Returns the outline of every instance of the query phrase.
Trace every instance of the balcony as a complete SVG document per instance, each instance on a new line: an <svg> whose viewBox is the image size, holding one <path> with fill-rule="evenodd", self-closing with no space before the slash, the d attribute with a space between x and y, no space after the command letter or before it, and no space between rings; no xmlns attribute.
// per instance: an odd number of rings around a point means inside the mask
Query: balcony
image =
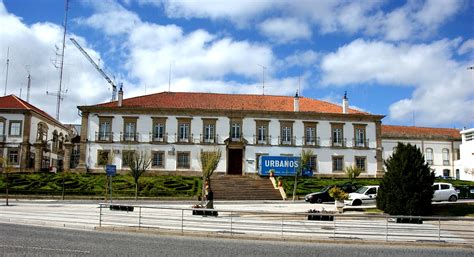
<svg viewBox="0 0 474 257"><path fill-rule="evenodd" d="M318 137L303 137L302 139L304 143L305 146L309 146L318 147L320 146L320 138Z"/></svg>
<svg viewBox="0 0 474 257"><path fill-rule="evenodd" d="M354 139L352 143L353 143L353 147L356 148L369 148L369 139L364 140L360 139Z"/></svg>
<svg viewBox="0 0 474 257"><path fill-rule="evenodd" d="M95 135L95 141L100 142L113 142L114 133L112 132L96 132Z"/></svg>
<svg viewBox="0 0 474 257"><path fill-rule="evenodd" d="M231 142L243 142L243 137L240 133L240 135L230 135L230 138Z"/></svg>
<svg viewBox="0 0 474 257"><path fill-rule="evenodd" d="M168 134L166 133L161 135L150 133L149 134L149 139L150 143L154 143L161 144L159 143L166 144L168 141Z"/></svg>
<svg viewBox="0 0 474 257"><path fill-rule="evenodd" d="M449 166L450 165L450 161L448 160L443 160L443 165L445 166Z"/></svg>
<svg viewBox="0 0 474 257"><path fill-rule="evenodd" d="M200 142L203 144L216 144L219 142L217 141L218 135L207 135L207 136L200 134Z"/></svg>
<svg viewBox="0 0 474 257"><path fill-rule="evenodd" d="M331 138L333 137L330 138L331 142L331 146L334 147L346 147L347 143L347 139L345 138Z"/></svg>
<svg viewBox="0 0 474 257"><path fill-rule="evenodd" d="M296 137L279 137L279 144L285 146L285 145L288 146L294 146L296 141Z"/></svg>
<svg viewBox="0 0 474 257"><path fill-rule="evenodd" d="M176 143L187 144L192 144L193 142L193 134L189 135L179 135L175 134L176 142Z"/></svg>
<svg viewBox="0 0 474 257"><path fill-rule="evenodd" d="M127 132L125 133L121 133L120 138L121 141L127 143L135 143L139 141L139 133L131 132Z"/></svg>
<svg viewBox="0 0 474 257"><path fill-rule="evenodd" d="M253 135L253 140L255 145L271 145L271 136L266 136L262 137L258 138L260 137L257 135Z"/></svg>

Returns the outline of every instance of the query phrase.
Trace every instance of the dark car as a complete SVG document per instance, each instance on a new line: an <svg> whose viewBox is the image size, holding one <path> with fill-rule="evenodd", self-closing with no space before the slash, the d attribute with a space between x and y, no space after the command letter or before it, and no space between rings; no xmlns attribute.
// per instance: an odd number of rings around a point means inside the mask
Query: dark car
<svg viewBox="0 0 474 257"><path fill-rule="evenodd" d="M348 183L344 183L346 184L338 185L333 185L327 186L322 189L318 192L311 193L305 196L305 201L307 202L314 203L333 202L334 200L329 194L329 190L333 187L338 187L340 188L347 193L350 193L356 191L358 187L356 185Z"/></svg>

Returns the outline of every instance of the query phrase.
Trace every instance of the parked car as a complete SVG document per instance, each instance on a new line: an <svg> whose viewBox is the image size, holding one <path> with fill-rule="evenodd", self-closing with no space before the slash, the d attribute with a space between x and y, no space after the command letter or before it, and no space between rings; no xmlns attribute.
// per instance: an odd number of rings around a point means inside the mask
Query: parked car
<svg viewBox="0 0 474 257"><path fill-rule="evenodd" d="M354 192L357 188L357 186L353 184L349 183L344 183L346 184L336 185L332 185L324 187L324 188L317 192L311 193L305 196L305 200L306 202L315 203L332 202L335 200L329 194L329 190L334 187L338 187L340 188L347 193L349 193Z"/></svg>
<svg viewBox="0 0 474 257"><path fill-rule="evenodd" d="M344 201L345 205L358 206L364 204L370 204L375 203L376 198L379 186L363 186L353 193L349 193L349 199Z"/></svg>
<svg viewBox="0 0 474 257"><path fill-rule="evenodd" d="M434 190L432 201L448 201L453 202L457 201L458 197L458 193L454 187L449 183L434 183L432 187L433 187L433 192Z"/></svg>

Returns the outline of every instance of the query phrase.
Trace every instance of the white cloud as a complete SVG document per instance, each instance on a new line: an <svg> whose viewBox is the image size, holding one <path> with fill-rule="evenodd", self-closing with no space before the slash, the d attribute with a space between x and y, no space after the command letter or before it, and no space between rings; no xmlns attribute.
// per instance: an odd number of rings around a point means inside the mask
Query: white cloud
<svg viewBox="0 0 474 257"><path fill-rule="evenodd" d="M286 57L282 65L288 67L298 66L303 67L308 67L313 65L317 62L320 57L320 54L312 50L308 50L306 51L297 51L293 54L289 56Z"/></svg>
<svg viewBox="0 0 474 257"><path fill-rule="evenodd" d="M259 26L260 32L273 40L277 42L284 43L290 42L299 39L309 39L312 35L310 27L305 23L296 19L292 18L274 18L263 21Z"/></svg>
<svg viewBox="0 0 474 257"><path fill-rule="evenodd" d="M473 53L474 47L474 39L471 39L467 40L459 47L458 52L459 55L463 55L467 53Z"/></svg>
<svg viewBox="0 0 474 257"><path fill-rule="evenodd" d="M474 105L474 88L470 84L469 74L466 70L467 64L453 60L453 54L458 50L459 40L442 40L427 44L412 45L402 44L394 44L376 41L366 41L358 39L354 41L323 57L321 62L322 78L322 83L326 85L342 86L346 85L368 83L375 83L383 85L411 86L415 89L410 99L402 99L391 106L389 118L393 121L405 122L411 119L413 111L417 116L417 120L426 125L437 125L452 122L466 122L467 117L472 117L474 110L465 107Z"/></svg>
<svg viewBox="0 0 474 257"><path fill-rule="evenodd" d="M32 78L30 97L30 103L45 111L55 118L56 110L56 98L52 96L47 96L46 91L56 93L59 85L59 70L52 65L52 60L56 60L55 45L62 46L62 27L51 23L35 23L30 26L23 23L20 18L8 13L0 1L0 39L0 59L6 60L6 48L10 48L9 56L10 64L7 93L19 96L22 88L22 98L26 100L26 89L28 70ZM101 77L74 46L68 42L65 54L65 61L63 83L63 90L68 89L67 94L61 104L60 120L64 122L80 122L76 105L85 104L90 104L107 101L110 97L105 80ZM94 58L100 56L95 52L86 46L85 41L75 35L85 48Z"/></svg>

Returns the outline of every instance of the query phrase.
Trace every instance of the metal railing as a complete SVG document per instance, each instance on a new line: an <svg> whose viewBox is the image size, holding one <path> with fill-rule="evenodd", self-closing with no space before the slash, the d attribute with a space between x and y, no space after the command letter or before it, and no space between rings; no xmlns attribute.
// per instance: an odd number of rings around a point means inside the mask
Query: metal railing
<svg viewBox="0 0 474 257"><path fill-rule="evenodd" d="M127 227L170 230L184 233L195 232L226 234L232 236L256 236L281 239L301 237L306 240L329 239L333 240L344 239L350 239L392 242L396 241L429 242L468 244L474 244L474 218L440 217L427 217L368 215L327 214L265 212L210 209L177 208L138 206L133 206L135 211L118 211L110 210L108 204L100 204L98 227ZM208 215L195 215L196 209ZM412 223L396 223L402 220ZM212 216L213 212L217 212L219 216Z"/></svg>

